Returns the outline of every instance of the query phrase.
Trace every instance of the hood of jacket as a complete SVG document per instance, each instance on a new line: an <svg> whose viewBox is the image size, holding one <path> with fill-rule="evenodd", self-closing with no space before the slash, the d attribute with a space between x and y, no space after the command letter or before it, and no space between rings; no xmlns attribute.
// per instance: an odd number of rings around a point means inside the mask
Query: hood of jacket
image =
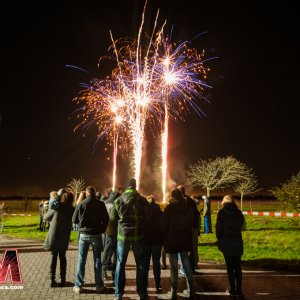
<svg viewBox="0 0 300 300"><path fill-rule="evenodd" d="M240 214L240 211L236 204L232 203L228 203L224 204L224 205L222 209L224 212L225 213L232 216L239 214Z"/></svg>
<svg viewBox="0 0 300 300"><path fill-rule="evenodd" d="M139 198L139 194L136 190L132 188L128 188L128 190L127 188L123 194L122 195L123 201L126 205L127 204L131 202L136 202Z"/></svg>

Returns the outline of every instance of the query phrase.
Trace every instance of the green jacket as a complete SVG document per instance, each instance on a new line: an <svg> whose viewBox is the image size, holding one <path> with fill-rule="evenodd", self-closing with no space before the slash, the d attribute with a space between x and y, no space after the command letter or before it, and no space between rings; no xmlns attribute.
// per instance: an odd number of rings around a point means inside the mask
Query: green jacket
<svg viewBox="0 0 300 300"><path fill-rule="evenodd" d="M147 212L149 205L146 199L139 194L135 189L127 188L121 196L114 201L114 219L118 221L118 240L127 241L136 241L144 239L144 222Z"/></svg>

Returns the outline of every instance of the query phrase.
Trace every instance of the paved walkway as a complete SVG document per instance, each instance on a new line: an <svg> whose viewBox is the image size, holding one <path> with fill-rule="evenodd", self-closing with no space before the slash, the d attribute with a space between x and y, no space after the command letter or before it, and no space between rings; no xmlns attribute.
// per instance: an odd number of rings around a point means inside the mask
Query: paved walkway
<svg viewBox="0 0 300 300"><path fill-rule="evenodd" d="M17 248L19 252L23 281L23 290L8 290L0 289L0 300L19 300L24 299L28 300L39 299L43 300L62 299L113 299L114 295L113 282L111 278L106 282L107 289L105 294L96 294L94 285L93 262L91 250L89 251L86 269L85 286L82 294L78 295L73 293L72 289L74 282L74 275L77 262L77 247L72 244L67 252L67 286L63 288L50 288L50 279L48 274L50 262L50 254L42 249L42 242L37 241L7 238L0 234L0 256L1 258L6 248ZM268 271L247 268L243 270L243 283L245 299L300 299L300 274L284 272ZM197 294L197 299L217 299L215 300L232 299L224 293L227 286L227 277L224 265L200 263L195 278L195 283ZM149 277L149 299L168 299L168 292L170 288L170 269L162 271L162 283L163 293L156 294L154 286L152 270L150 270ZM124 299L139 299L135 289L135 266L132 254L130 254L127 264L126 271L127 280ZM178 299L184 299L181 292L185 287L185 279L179 276L179 290ZM9 280L4 286L11 286ZM59 275L59 265L57 272Z"/></svg>

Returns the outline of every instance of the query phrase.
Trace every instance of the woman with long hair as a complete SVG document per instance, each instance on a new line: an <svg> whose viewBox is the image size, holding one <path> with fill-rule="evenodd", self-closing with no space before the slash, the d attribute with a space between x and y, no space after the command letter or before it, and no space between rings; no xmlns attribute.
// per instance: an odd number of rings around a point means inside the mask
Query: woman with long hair
<svg viewBox="0 0 300 300"><path fill-rule="evenodd" d="M226 290L226 294L233 296L237 296L241 299L243 298L242 291L242 278L241 261L241 257L243 253L243 243L241 231L245 224L245 220L242 213L236 204L234 198L229 195L225 195L221 204L222 208L217 215L216 230L216 234L218 241L218 246L219 250L223 253L226 264L227 270L227 274L230 284L230 288Z"/></svg>
<svg viewBox="0 0 300 300"><path fill-rule="evenodd" d="M86 198L86 193L85 191L81 191L78 196L74 204L75 206L75 208L83 202ZM72 228L74 231L78 231L78 225L74 223L73 222ZM79 240L79 232L78 234L78 242Z"/></svg>

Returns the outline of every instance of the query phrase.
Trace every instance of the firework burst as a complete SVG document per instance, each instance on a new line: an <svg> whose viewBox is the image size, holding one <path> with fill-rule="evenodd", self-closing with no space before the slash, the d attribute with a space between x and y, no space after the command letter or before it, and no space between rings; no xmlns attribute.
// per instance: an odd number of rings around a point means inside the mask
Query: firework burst
<svg viewBox="0 0 300 300"><path fill-rule="evenodd" d="M166 22L157 30L158 12L152 32L145 48L141 46L144 18L146 5L145 5L137 40L114 39L110 31L112 43L111 54L100 59L101 61L108 57L115 62L115 66L109 76L102 80L94 79L89 84L85 85L76 100L84 104L79 115L84 120L76 127L87 126L95 123L98 128L98 141L107 138L114 149L113 160L113 188L116 181L118 145L127 146L125 140L130 142L130 148L133 153L133 160L134 174L137 181L137 190L140 186L141 166L145 126L148 121L160 128L162 137L162 189L163 197L166 193L168 140L168 130L169 118L183 119L191 109L201 116L202 112L199 106L199 99L205 99L204 95L206 90L210 86L205 83L208 71L203 64L204 51L200 53L195 49L189 47L189 42L177 43L172 43L169 37L164 35L164 30Z"/></svg>

